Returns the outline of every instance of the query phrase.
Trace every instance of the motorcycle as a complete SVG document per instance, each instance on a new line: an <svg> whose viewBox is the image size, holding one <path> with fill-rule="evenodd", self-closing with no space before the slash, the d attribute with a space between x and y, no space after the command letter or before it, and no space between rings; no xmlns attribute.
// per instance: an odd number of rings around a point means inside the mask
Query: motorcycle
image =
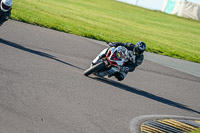
<svg viewBox="0 0 200 133"><path fill-rule="evenodd" d="M127 62L130 57L129 56L128 50L124 47L123 46L119 46L117 47L112 47L104 49L92 62L90 68L89 68L83 72L85 76L90 76L88 75L93 74L97 76L104 77L106 76L111 77L113 73L120 72L120 68ZM112 74L110 73L111 71L112 73Z"/></svg>

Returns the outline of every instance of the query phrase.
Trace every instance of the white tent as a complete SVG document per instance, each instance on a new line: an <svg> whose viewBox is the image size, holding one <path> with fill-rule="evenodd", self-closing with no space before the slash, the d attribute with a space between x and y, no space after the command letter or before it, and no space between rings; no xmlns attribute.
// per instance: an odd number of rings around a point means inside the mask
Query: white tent
<svg viewBox="0 0 200 133"><path fill-rule="evenodd" d="M200 20L200 0L116 0L119 1L127 3L138 6L154 10L160 10L169 14L174 14L179 16L193 19Z"/></svg>
<svg viewBox="0 0 200 133"><path fill-rule="evenodd" d="M163 6L162 11L170 14L175 14L182 17L189 18L197 20L200 20L200 4L195 4L197 3L190 2L186 0L165 0L165 4Z"/></svg>

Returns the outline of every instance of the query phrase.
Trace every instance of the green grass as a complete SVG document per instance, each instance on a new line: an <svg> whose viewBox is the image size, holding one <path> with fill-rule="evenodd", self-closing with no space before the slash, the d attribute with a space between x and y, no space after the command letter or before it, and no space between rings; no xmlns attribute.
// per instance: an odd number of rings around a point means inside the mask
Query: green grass
<svg viewBox="0 0 200 133"><path fill-rule="evenodd" d="M187 133L200 133L200 128L198 128L198 129Z"/></svg>
<svg viewBox="0 0 200 133"><path fill-rule="evenodd" d="M172 15L169 15L161 12L148 10L112 0L15 0L12 12L12 18L18 20L25 22L30 23L49 28L94 39L99 40L117 42L115 41L124 42L130 42L135 43L141 40L145 42L148 46L147 51L165 55L200 63L200 22L198 21L183 18Z"/></svg>

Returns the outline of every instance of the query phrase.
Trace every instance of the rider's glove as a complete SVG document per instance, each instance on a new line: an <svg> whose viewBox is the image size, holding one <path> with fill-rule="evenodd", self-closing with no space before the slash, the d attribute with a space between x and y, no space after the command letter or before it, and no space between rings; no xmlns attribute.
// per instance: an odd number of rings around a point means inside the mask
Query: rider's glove
<svg viewBox="0 0 200 133"><path fill-rule="evenodd" d="M120 69L120 72L125 72L125 73L129 72L129 67L122 66Z"/></svg>
<svg viewBox="0 0 200 133"><path fill-rule="evenodd" d="M135 62L136 55L135 55L132 53L134 52L129 50L130 62L131 60L134 64Z"/></svg>
<svg viewBox="0 0 200 133"><path fill-rule="evenodd" d="M116 44L115 43L111 43L111 42L107 44L111 47L116 47Z"/></svg>

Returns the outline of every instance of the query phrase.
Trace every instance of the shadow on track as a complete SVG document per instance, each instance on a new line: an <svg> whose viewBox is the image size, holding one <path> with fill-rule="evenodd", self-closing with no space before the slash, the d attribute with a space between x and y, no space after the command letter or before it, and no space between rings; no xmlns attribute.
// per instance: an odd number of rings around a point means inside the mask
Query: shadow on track
<svg viewBox="0 0 200 133"><path fill-rule="evenodd" d="M137 89L121 83L119 82L104 78L96 77L88 77L94 79L98 81L102 82L115 87L125 90L138 95L154 100L161 103L165 104L181 109L197 113L198 114L200 114L200 112L192 109L187 106L173 101L165 98L163 98L159 96L157 96L148 92L142 91L144 90Z"/></svg>
<svg viewBox="0 0 200 133"><path fill-rule="evenodd" d="M51 59L52 59L59 62L73 67L81 70L85 70L84 69L79 67L63 61L56 58L56 57L46 53L30 49L15 43L11 42L5 40L0 38L0 43L13 47L27 52L38 55L44 57Z"/></svg>

